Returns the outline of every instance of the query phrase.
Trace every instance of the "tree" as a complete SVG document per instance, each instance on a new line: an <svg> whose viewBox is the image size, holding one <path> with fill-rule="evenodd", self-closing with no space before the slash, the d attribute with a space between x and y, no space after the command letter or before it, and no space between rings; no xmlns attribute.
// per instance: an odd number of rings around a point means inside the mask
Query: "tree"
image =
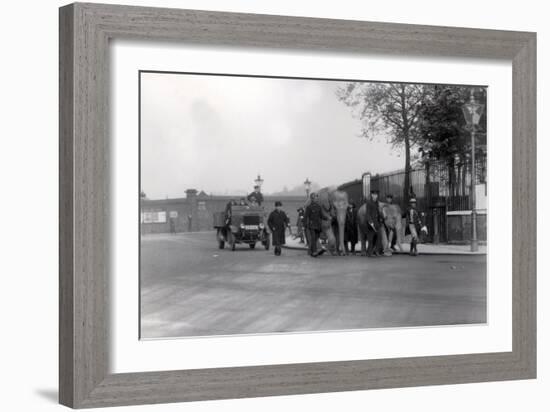
<svg viewBox="0 0 550 412"><path fill-rule="evenodd" d="M432 160L444 161L447 165L449 176L449 187L451 194L456 195L465 192L467 159L471 146L470 134L466 128L462 107L469 98L471 87L448 85L436 85L426 97L420 111L419 129L421 138L419 151L427 168ZM477 141L476 150L480 151L485 142L486 116L483 115L480 122L480 128L476 135ZM481 103L486 104L486 94L484 89L478 89L476 97Z"/></svg>
<svg viewBox="0 0 550 412"><path fill-rule="evenodd" d="M380 133L384 133L388 141L395 147L403 147L405 152L405 181L403 191L404 202L408 202L410 190L411 151L421 138L419 127L419 118L422 104L428 92L429 86L418 84L390 83L365 83L353 82L337 89L336 93L339 100L352 109L354 116L358 117L362 123L361 136L370 139L377 137Z"/></svg>

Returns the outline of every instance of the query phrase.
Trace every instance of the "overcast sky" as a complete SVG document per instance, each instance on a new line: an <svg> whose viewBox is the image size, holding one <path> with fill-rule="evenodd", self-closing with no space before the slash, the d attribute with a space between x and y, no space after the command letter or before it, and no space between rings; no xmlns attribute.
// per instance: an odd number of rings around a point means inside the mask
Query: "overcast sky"
<svg viewBox="0 0 550 412"><path fill-rule="evenodd" d="M182 197L188 187L216 194L238 194L251 191L258 172L264 180L263 193L278 192L285 187L291 188L300 184L307 178L323 186L337 185L358 178L366 171L377 173L403 168L402 152L391 148L381 135L380 141L371 141L358 137L361 122L352 116L350 109L336 98L335 91L343 83L332 81L257 78L202 75L142 73L141 84L141 186L149 198Z"/></svg>

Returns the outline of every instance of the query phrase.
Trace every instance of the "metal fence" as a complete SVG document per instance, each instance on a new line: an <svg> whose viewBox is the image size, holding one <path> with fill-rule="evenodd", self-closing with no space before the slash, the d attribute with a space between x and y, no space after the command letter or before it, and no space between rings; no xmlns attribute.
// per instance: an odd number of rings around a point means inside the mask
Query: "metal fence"
<svg viewBox="0 0 550 412"><path fill-rule="evenodd" d="M456 161L452 164L437 161L428 163L422 167L413 168L410 173L410 190L419 203L419 208L423 203L425 206L443 203L448 211L470 210L471 178L471 164L467 161ZM392 194L395 202L405 206L405 170L395 172L375 175L371 177L371 186L380 191L380 195L383 199L387 194ZM486 183L486 157L476 158L475 178L476 184Z"/></svg>
<svg viewBox="0 0 550 412"><path fill-rule="evenodd" d="M425 211L426 219L431 234L435 233L438 237L437 241L446 241L447 231L446 212L453 211L470 210L471 206L470 200L471 190L471 164L468 159L458 158L451 162L435 161L412 169L409 175L410 185L407 191L416 197L419 210ZM375 175L371 177L371 187L380 191L380 196L383 201L388 193L394 196L394 203L400 204L402 208L406 208L405 189L405 170L395 172ZM486 183L486 156L480 156L476 159L475 172L475 184Z"/></svg>

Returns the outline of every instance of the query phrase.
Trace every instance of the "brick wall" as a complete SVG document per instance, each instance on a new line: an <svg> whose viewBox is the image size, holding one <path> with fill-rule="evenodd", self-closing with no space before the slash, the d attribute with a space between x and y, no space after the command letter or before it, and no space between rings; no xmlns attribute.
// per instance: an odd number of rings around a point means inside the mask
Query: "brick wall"
<svg viewBox="0 0 550 412"><path fill-rule="evenodd" d="M201 231L213 230L213 213L225 210L228 202L232 199L238 200L241 196L211 196L188 189L186 198L150 200L152 199L141 199L141 234L160 233L169 233L172 224L176 232ZM288 215L292 225L296 224L298 208L304 205L306 198L298 196L283 196L277 197L265 196L263 206L267 214L273 210L275 201L280 200L283 204L283 209Z"/></svg>

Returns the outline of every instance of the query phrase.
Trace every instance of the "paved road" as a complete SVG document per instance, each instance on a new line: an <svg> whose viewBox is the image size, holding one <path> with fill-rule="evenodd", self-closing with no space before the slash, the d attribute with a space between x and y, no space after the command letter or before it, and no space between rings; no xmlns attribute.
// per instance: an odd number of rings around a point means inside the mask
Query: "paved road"
<svg viewBox="0 0 550 412"><path fill-rule="evenodd" d="M172 235L148 235L141 238L141 337L148 338L352 329L379 327L442 325L486 322L486 256L400 256L373 258L324 256L314 259L297 250L283 250L283 256L277 257L262 248L251 251L247 245L238 245L235 252L217 249L214 232L203 232Z"/></svg>

